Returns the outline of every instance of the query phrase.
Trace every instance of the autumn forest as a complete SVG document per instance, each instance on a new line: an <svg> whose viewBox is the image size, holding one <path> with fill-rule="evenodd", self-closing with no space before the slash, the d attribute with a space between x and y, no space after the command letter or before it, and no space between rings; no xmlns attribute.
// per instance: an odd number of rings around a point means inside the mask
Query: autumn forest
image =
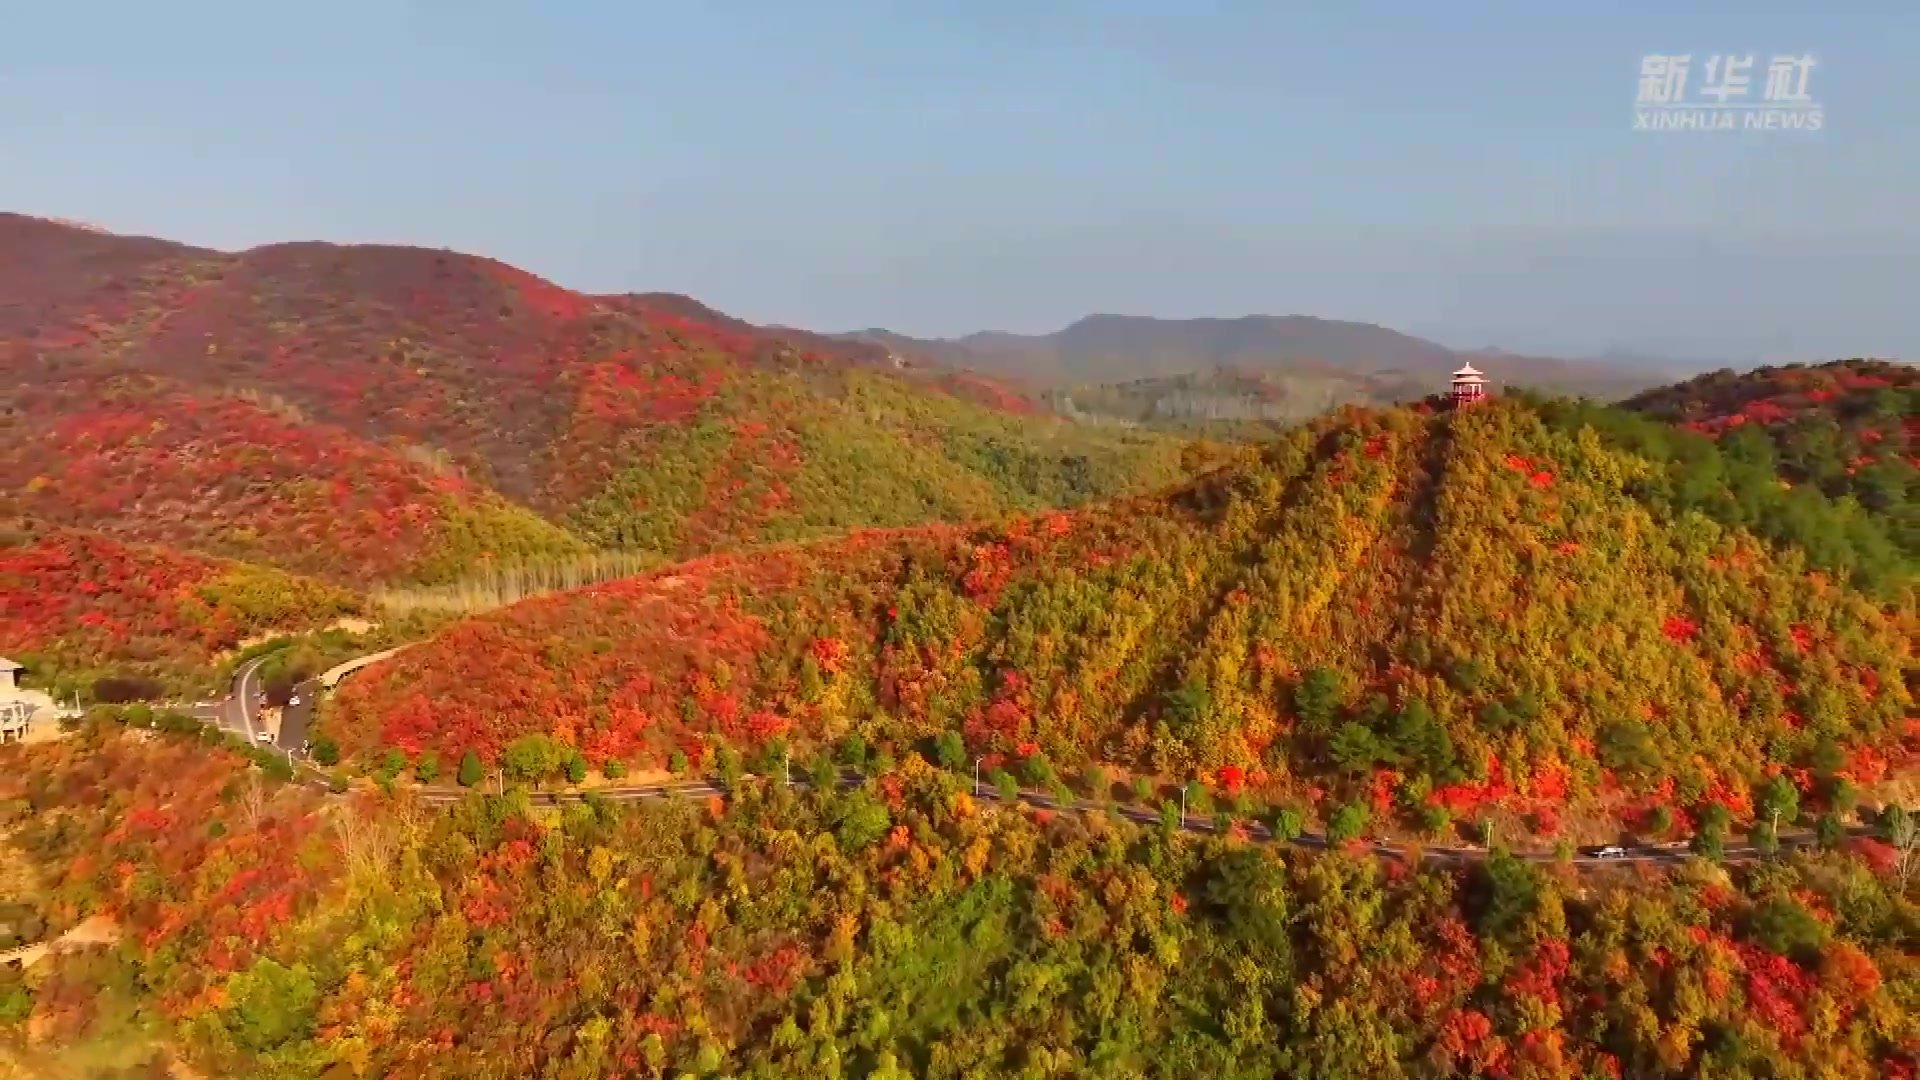
<svg viewBox="0 0 1920 1080"><path fill-rule="evenodd" d="M753 326L669 294L582 295L491 260L425 249L283 244L232 254L0 215L0 646L26 689L84 707L0 754L0 950L56 944L33 964L0 963L0 1077L914 1078L1913 1077L1920 1046L1920 894L1916 894L1917 385L1910 365L1859 360L1714 373L1611 403L1529 389L1522 366L1490 401L1455 408L1411 375L1374 378L1366 404L1267 401L1257 424L1156 423L1138 385L1075 394L1127 407L1078 414L1059 393L944 366L867 339ZM252 745L188 707L227 694L241 664L256 663L274 716L325 667L404 645L319 695L301 746Z"/></svg>

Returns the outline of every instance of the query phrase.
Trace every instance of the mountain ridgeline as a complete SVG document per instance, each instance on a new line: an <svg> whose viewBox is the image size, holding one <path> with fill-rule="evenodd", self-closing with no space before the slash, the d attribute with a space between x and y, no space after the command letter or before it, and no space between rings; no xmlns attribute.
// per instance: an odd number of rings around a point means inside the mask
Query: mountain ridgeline
<svg viewBox="0 0 1920 1080"><path fill-rule="evenodd" d="M0 372L11 405L0 419L0 512L279 566L340 581L445 582L477 564L572 556L589 547L642 549L668 557L827 534L850 527L980 519L1152 487L1180 475L1181 440L1082 427L1046 417L1035 401L984 378L896 369L883 350L796 331L760 329L670 294L591 296L570 291L493 260L415 248L284 243L232 254L0 214Z"/></svg>
<svg viewBox="0 0 1920 1080"><path fill-rule="evenodd" d="M1656 384L1673 373L1655 364L1547 358L1492 351L1461 351L1377 325L1298 315L1179 319L1103 314L1086 317L1053 334L978 333L947 341L916 339L882 330L845 335L848 340L881 346L898 355L920 357L953 367L1030 380L1047 388L1170 379L1220 369L1265 376L1345 380L1352 385L1338 403L1366 403L1370 376L1420 381L1424 388L1410 397L1423 396L1464 362L1500 369L1506 383L1559 393L1618 398Z"/></svg>

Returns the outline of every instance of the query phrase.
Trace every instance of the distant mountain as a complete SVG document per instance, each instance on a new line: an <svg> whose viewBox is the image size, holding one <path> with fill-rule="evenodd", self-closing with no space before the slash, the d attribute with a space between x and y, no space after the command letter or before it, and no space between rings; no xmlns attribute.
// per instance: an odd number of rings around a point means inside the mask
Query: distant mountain
<svg viewBox="0 0 1920 1080"><path fill-rule="evenodd" d="M844 336L849 340L881 346L900 356L996 375L1019 377L1050 386L1099 384L1172 377L1224 367L1252 373L1312 371L1358 377L1391 373L1428 380L1428 392L1439 387L1447 373L1468 361L1487 370L1497 384L1521 385L1612 400L1678 374L1642 356L1623 362L1565 360L1487 350L1463 351L1376 325L1296 315L1174 320L1098 313L1046 335L979 333L949 340L920 340L878 329ZM1356 386L1344 400L1366 400L1365 388Z"/></svg>
<svg viewBox="0 0 1920 1080"><path fill-rule="evenodd" d="M1356 374L1320 364L1300 364L1289 370L1257 371L1234 367L1215 367L1187 373L1110 383L1064 386L1043 391L1042 398L1060 414L1086 422L1113 422L1216 437L1271 438L1280 429L1347 404L1384 405L1421 399L1435 391L1434 378L1403 372Z"/></svg>

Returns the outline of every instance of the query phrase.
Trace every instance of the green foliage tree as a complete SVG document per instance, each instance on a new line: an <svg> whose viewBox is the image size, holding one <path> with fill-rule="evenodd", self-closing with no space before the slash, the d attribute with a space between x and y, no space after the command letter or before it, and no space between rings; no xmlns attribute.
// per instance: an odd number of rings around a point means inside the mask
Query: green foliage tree
<svg viewBox="0 0 1920 1080"><path fill-rule="evenodd" d="M1330 843L1341 843L1358 838L1366 831L1370 817L1369 808L1363 802L1349 802L1338 807L1330 817L1327 824L1327 838Z"/></svg>
<svg viewBox="0 0 1920 1080"><path fill-rule="evenodd" d="M1356 774L1368 771L1381 758L1381 747L1379 741L1372 731L1358 722L1346 722L1336 731L1329 743L1328 752L1331 759L1337 767L1346 772Z"/></svg>
<svg viewBox="0 0 1920 1080"><path fill-rule="evenodd" d="M311 748L312 757L318 764L324 767L332 767L339 763L341 755L338 743L330 737L322 736L313 741Z"/></svg>
<svg viewBox="0 0 1920 1080"><path fill-rule="evenodd" d="M1718 803L1711 803L1703 807L1699 815L1695 834L1691 841L1691 847L1694 852L1707 858L1717 860L1722 857L1730 823L1730 815L1725 806Z"/></svg>
<svg viewBox="0 0 1920 1080"><path fill-rule="evenodd" d="M537 783L549 777L562 768L568 757L567 749L546 735L534 734L521 737L508 745L502 756L502 767L509 778L528 783Z"/></svg>
<svg viewBox="0 0 1920 1080"><path fill-rule="evenodd" d="M1271 828L1276 838L1289 841L1299 836L1304 832L1306 818L1304 812L1298 807L1290 804L1281 807L1275 811Z"/></svg>
<svg viewBox="0 0 1920 1080"><path fill-rule="evenodd" d="M1770 822L1777 816L1780 823L1792 825L1799 817L1799 792L1785 775L1776 775L1761 786L1755 793L1754 804L1756 819L1765 818Z"/></svg>
<svg viewBox="0 0 1920 1080"><path fill-rule="evenodd" d="M312 973L305 965L285 966L262 956L246 970L233 976L227 983L226 994L229 1005L229 1029L236 1043L242 1048L257 1052L271 1051L306 1036L312 1029L319 990Z"/></svg>
<svg viewBox="0 0 1920 1080"><path fill-rule="evenodd" d="M1663 768L1663 757L1653 739L1651 732L1644 723L1636 720L1621 720L1608 723L1601 728L1597 741L1597 750L1602 763L1626 776L1645 777L1655 775Z"/></svg>
<svg viewBox="0 0 1920 1080"><path fill-rule="evenodd" d="M1753 938L1767 949L1781 955L1811 958L1816 956L1827 940L1827 928L1801 904L1792 898L1775 896L1761 903L1753 911L1748 921L1748 929Z"/></svg>
<svg viewBox="0 0 1920 1080"><path fill-rule="evenodd" d="M857 791L847 795L841 802L838 810L835 835L843 852L858 852L871 846L887 833L893 824L886 805L864 791Z"/></svg>
<svg viewBox="0 0 1920 1080"><path fill-rule="evenodd" d="M1331 669L1315 667L1306 672L1295 690L1294 704L1303 731L1312 736L1325 737L1332 733L1345 700L1345 688L1338 674Z"/></svg>
<svg viewBox="0 0 1920 1080"><path fill-rule="evenodd" d="M936 761L941 767L951 771L963 771L969 763L964 739L958 731L945 731L940 734L936 741L935 748Z"/></svg>
<svg viewBox="0 0 1920 1080"><path fill-rule="evenodd" d="M468 750L462 755L457 774L457 781L461 786L470 788L479 784L484 779L484 771L482 763L476 752Z"/></svg>
<svg viewBox="0 0 1920 1080"><path fill-rule="evenodd" d="M1517 933L1538 909L1545 884L1540 874L1531 866L1504 850L1495 850L1471 875L1473 890L1470 897L1481 933L1489 938L1507 940Z"/></svg>
<svg viewBox="0 0 1920 1080"><path fill-rule="evenodd" d="M991 775L992 782L1001 801L1010 804L1019 801L1021 791L1019 781L1012 773L1004 769L995 769Z"/></svg>
<svg viewBox="0 0 1920 1080"><path fill-rule="evenodd" d="M1844 843L1846 836L1846 827L1839 813L1829 812L1820 816L1816 823L1816 840L1821 847L1829 850L1836 849Z"/></svg>

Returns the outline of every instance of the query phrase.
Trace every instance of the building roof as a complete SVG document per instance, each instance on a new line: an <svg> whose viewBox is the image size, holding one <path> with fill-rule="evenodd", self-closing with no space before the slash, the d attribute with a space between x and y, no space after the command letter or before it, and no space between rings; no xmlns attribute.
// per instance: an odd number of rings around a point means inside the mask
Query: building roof
<svg viewBox="0 0 1920 1080"><path fill-rule="evenodd" d="M1467 377L1479 378L1484 374L1476 370L1470 363L1464 365L1453 374L1456 379Z"/></svg>

